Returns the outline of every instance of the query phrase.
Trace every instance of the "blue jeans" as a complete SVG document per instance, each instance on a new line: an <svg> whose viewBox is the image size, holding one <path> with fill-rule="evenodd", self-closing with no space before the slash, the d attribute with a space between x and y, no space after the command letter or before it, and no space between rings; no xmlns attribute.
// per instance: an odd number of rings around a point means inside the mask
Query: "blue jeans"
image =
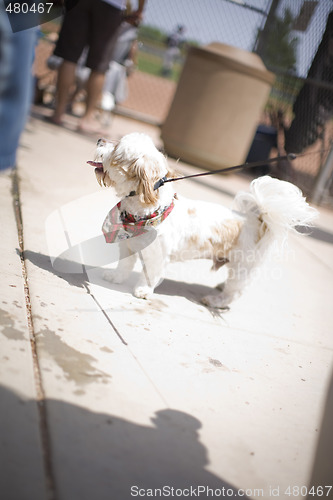
<svg viewBox="0 0 333 500"><path fill-rule="evenodd" d="M3 0L0 0L0 169L3 169L15 166L16 162L16 152L18 147L20 135L24 128L30 107L33 87L33 79L31 71L38 32L38 28L34 28L18 32L13 35L4 7Z"/></svg>

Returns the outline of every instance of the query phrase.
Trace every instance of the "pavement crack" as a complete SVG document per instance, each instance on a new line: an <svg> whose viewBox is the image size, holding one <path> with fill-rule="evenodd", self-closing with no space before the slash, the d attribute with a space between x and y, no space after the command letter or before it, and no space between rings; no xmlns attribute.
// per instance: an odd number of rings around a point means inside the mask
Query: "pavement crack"
<svg viewBox="0 0 333 500"><path fill-rule="evenodd" d="M85 283L84 286L88 294L93 300L104 316L122 343L122 344L127 346L128 344L122 336L121 334L112 321L97 299L91 291L87 283ZM86 272L84 268L84 270L85 274ZM86 273L87 278L88 278L87 274Z"/></svg>
<svg viewBox="0 0 333 500"><path fill-rule="evenodd" d="M51 441L46 407L45 403L46 399L42 381L41 371L36 346L36 339L33 322L32 315L30 295L27 272L24 254L24 245L23 226L18 174L16 168L12 174L12 189L13 205L17 228L19 248L19 255L21 263L21 267L24 286L24 291L26 311L30 342L32 356L38 413L39 419L43 458L46 482L49 500L56 500L56 492L51 450Z"/></svg>

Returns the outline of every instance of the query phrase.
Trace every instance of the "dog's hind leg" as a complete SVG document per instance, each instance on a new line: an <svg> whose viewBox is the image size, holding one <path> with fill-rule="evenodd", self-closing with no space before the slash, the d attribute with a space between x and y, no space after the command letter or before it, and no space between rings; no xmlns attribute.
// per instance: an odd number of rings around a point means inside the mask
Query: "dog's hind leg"
<svg viewBox="0 0 333 500"><path fill-rule="evenodd" d="M235 262L228 265L228 277L226 281L217 287L220 291L220 293L213 295L208 295L202 298L201 302L206 305L213 308L227 308L231 302L240 296L243 290L249 281L251 268L250 266L243 266L241 262Z"/></svg>

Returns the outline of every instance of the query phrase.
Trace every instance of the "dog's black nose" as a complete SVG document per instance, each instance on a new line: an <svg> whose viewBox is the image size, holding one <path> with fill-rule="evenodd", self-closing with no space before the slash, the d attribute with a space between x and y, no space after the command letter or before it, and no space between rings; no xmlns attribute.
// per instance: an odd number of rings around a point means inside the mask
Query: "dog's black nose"
<svg viewBox="0 0 333 500"><path fill-rule="evenodd" d="M98 146L102 144L102 143L106 141L102 138L99 138L97 142L97 144Z"/></svg>

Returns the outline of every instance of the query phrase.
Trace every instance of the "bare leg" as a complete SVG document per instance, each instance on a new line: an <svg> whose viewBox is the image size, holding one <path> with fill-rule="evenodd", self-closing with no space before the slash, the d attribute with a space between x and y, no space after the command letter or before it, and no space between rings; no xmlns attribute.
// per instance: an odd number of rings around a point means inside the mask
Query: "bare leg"
<svg viewBox="0 0 333 500"><path fill-rule="evenodd" d="M57 93L56 106L54 114L52 118L53 122L57 124L61 124L61 121L66 109L69 98L70 92L75 82L75 76L76 64L68 61L63 61L63 62L59 69L57 84Z"/></svg>
<svg viewBox="0 0 333 500"><path fill-rule="evenodd" d="M79 130L82 130L84 132L91 132L98 131L101 127L98 121L94 117L96 110L103 88L105 75L102 73L94 71L91 71L87 84L87 95L86 110L84 115L80 123Z"/></svg>

